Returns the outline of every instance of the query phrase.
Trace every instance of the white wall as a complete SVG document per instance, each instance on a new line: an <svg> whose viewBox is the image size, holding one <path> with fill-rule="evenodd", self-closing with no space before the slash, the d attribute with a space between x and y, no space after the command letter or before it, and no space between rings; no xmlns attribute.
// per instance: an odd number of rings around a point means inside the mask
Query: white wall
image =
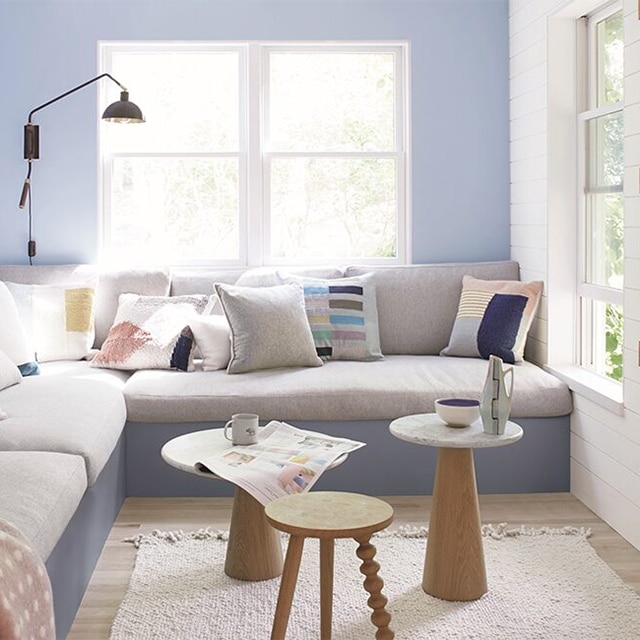
<svg viewBox="0 0 640 640"><path fill-rule="evenodd" d="M568 201L559 181L575 177L575 166L556 152L559 136L571 140L575 133L562 123L574 88L558 80L558 66L563 61L554 55L558 31L567 28L568 20L597 6L597 0L510 0L510 78L511 224L511 256L521 263L521 279L542 279L545 283L545 293L526 356L542 364L566 362L570 348L564 339L562 323L573 307L562 278L563 261L575 259L572 238L564 236L572 221L562 217L574 215L575 205ZM571 489L574 494L640 550L640 370L638 358L640 331L640 25L637 0L624 0L625 58L625 350L624 408L621 414L610 410L611 405L598 401L596 396L574 392L575 409L571 423ZM570 46L564 31L563 50Z"/></svg>

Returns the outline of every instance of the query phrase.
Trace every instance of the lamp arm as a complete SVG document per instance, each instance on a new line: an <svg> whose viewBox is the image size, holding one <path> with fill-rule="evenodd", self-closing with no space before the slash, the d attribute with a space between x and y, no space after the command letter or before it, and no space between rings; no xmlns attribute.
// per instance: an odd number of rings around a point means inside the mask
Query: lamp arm
<svg viewBox="0 0 640 640"><path fill-rule="evenodd" d="M119 86L123 91L127 91L126 87L125 87L112 76L108 73L104 73L77 86L42 104L31 111L28 116L28 123L31 123L33 114L42 109L91 84L106 76Z"/></svg>

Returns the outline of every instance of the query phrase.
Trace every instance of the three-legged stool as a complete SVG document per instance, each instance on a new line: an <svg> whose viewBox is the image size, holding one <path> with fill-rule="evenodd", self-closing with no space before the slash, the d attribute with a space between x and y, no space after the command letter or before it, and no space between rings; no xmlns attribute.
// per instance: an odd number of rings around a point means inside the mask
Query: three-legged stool
<svg viewBox="0 0 640 640"><path fill-rule="evenodd" d="M290 534L271 636L271 640L283 640L285 636L298 574L305 537L318 538L320 546L320 582L321 640L330 640L332 623L334 545L335 538L354 538L359 544L355 554L362 560L360 571L365 575L364 588L370 595L367 603L373 610L371 619L376 628L376 640L392 640L395 634L389 627L391 616L386 610L387 598L381 593L384 581L378 576L379 564L373 560L377 549L369 542L372 534L387 527L393 521L393 509L388 503L373 497L345 492L311 492L284 496L270 503L265 509L266 518L273 527Z"/></svg>

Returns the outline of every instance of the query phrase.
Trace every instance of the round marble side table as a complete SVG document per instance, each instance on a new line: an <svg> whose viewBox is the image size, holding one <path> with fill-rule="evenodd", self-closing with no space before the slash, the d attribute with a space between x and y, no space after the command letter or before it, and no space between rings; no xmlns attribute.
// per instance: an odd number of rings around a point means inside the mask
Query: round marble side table
<svg viewBox="0 0 640 640"><path fill-rule="evenodd" d="M524 431L518 424L508 421L503 435L490 435L483 432L481 421L477 421L468 427L449 427L434 413L405 416L390 423L390 431L395 437L414 444L438 447L438 455L422 584L423 590L434 597L451 601L469 601L478 599L488 590L480 523L480 515L473 455L473 448L497 447L514 443L522 437Z"/></svg>
<svg viewBox="0 0 640 640"><path fill-rule="evenodd" d="M240 580L253 581L267 580L281 575L283 567L282 547L279 533L267 522L263 505L250 494L241 487L236 485L234 495L225 560L225 573L229 576ZM232 443L224 437L224 428L214 428L184 434L166 442L161 450L162 459L168 464L182 471L215 480L221 480L219 476L196 468L195 463L204 456L218 453L232 448ZM330 469L342 464L347 458L349 454L343 454L331 464Z"/></svg>

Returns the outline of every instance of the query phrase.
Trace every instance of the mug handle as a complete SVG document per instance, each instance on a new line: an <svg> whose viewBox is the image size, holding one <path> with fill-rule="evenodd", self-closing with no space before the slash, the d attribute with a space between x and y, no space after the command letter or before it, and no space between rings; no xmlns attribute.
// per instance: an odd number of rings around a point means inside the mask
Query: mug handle
<svg viewBox="0 0 640 640"><path fill-rule="evenodd" d="M233 420L230 420L225 424L224 429L224 436L227 440L232 441L233 441L233 438L228 436L228 432L229 426L233 424Z"/></svg>

